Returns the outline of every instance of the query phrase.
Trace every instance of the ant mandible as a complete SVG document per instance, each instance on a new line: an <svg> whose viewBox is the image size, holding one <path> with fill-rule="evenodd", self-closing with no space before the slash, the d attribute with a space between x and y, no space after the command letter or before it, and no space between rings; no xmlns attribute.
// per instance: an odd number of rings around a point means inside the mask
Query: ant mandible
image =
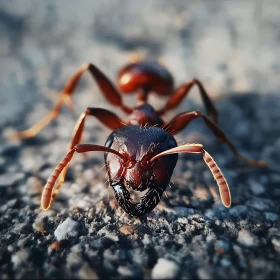
<svg viewBox="0 0 280 280"><path fill-rule="evenodd" d="M58 101L52 111L30 129L18 133L14 136L21 138L27 138L32 137L39 133L41 129L58 116L61 108L64 103L72 108L71 97L83 73L88 70L97 83L101 91L110 104L118 107L128 115L128 119L125 123L114 113L103 108L88 107L78 120L70 144L68 153L55 169L45 185L41 199L41 209L48 209L63 183L66 175L68 165L75 153L83 153L91 151L104 151L105 162L110 184L114 190L115 196L120 206L129 214L133 216L140 216L144 215L156 207L169 182L178 158L178 153L201 153L206 164L209 168L218 186L222 202L225 207L231 207L231 196L227 181L215 161L201 144L185 144L178 147L173 135L181 131L194 119L201 118L214 135L231 149L235 156L246 162L250 165L264 167L267 163L260 161L253 161L241 155L227 137L217 123L217 112L214 105L200 81L195 79L182 85L175 90L172 76L166 68L157 62L144 61L129 64L120 70L118 77L118 87L124 94L131 94L137 92L138 105L132 108L125 105L119 92L109 79L93 64L86 64L81 67L68 82L61 93ZM102 123L113 131L108 138L104 146L89 144L80 144L87 116L94 116ZM164 122L161 118L167 111L177 107L195 85L198 87L203 102L206 109L206 115L198 111L185 112L178 115L168 122ZM169 96L167 103L161 110L155 110L147 101L148 96L152 91L160 97ZM131 190L140 192L146 190L146 194L136 203L131 198ZM59 182L55 184L58 178Z"/></svg>

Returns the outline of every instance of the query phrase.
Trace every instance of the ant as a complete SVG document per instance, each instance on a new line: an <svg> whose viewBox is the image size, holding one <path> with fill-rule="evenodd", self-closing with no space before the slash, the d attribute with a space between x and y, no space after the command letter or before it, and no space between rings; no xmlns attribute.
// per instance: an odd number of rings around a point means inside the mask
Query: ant
<svg viewBox="0 0 280 280"><path fill-rule="evenodd" d="M48 209L63 183L66 175L68 165L75 153L83 153L93 151L103 151L109 182L114 191L115 197L121 207L129 214L133 216L142 216L154 209L159 202L164 191L169 183L178 159L178 153L201 153L206 164L209 168L218 185L222 202L225 207L230 207L231 203L230 189L223 174L212 157L201 144L186 144L179 146L173 136L185 128L194 119L201 118L214 135L231 149L235 156L253 166L266 167L266 163L262 161L254 161L242 156L217 124L217 111L214 105L201 82L195 78L174 90L173 78L167 69L161 64L151 61L140 61L126 65L120 71L118 77L118 87L125 94L137 93L138 106L132 108L125 105L119 92L110 80L94 65L90 63L81 66L65 86L53 110L40 121L29 129L18 133L13 137L22 138L33 137L52 120L58 116L61 108L64 103L72 109L71 97L83 73L89 71L97 83L101 91L109 103L119 108L129 116L126 122L122 121L115 113L102 108L88 107L77 121L67 154L55 169L49 178L43 190L41 200L41 209ZM109 136L104 146L89 144L80 144L84 128L85 121L88 116L94 116L102 123L113 131ZM169 110L176 108L189 93L193 86L197 86L206 110L206 115L198 111L185 112L178 115L168 122L164 122L161 117ZM170 96L165 106L158 111L146 102L151 91L161 97ZM136 204L130 196L132 191L142 192L147 191Z"/></svg>

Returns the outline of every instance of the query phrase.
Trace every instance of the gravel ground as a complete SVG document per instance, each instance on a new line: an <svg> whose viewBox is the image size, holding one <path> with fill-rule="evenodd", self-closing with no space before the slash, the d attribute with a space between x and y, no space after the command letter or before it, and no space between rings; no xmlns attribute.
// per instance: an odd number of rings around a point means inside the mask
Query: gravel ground
<svg viewBox="0 0 280 280"><path fill-rule="evenodd" d="M0 279L15 278L96 278L109 279L148 278L217 279L247 278L262 279L280 278L280 211L279 207L280 191L280 137L279 56L278 1L255 1L236 1L230 5L229 1L189 2L186 10L182 0L170 7L167 1L155 1L140 8L140 4L133 5L125 1L97 2L96 6L84 6L79 9L75 2L51 1L38 5L36 1L25 1L25 5L18 5L21 1L0 2L1 62L6 67L1 67L0 100L1 104L0 139ZM227 209L221 205L215 183L200 155L181 155L172 178L173 182L159 205L142 219L131 218L117 205L112 192L105 183L102 153L90 154L87 160L78 154L71 163L65 183L50 210L41 212L38 207L44 183L65 153L77 117L63 109L61 116L33 139L10 143L5 139L14 129L21 130L30 126L50 108L57 91L80 64L92 60L113 78L117 70L128 58L128 53L135 50L152 58L163 57L176 77L177 84L185 81L186 77L196 76L202 79L214 97L219 113L219 122L229 137L242 153L255 159L267 160L271 167L266 170L249 167L233 157L227 147L218 143L201 121L197 120L175 138L180 142L201 142L219 164L230 185L233 200L232 207ZM77 115L96 101L100 107L111 108L98 94L90 94L89 89L97 91L91 80L84 78L75 97ZM84 142L103 144L110 131L93 121L86 124ZM201 109L194 92L190 98L177 111ZM150 103L157 104L163 101L153 97ZM118 10L121 2L125 8ZM256 15L261 15L261 20L256 20ZM174 112L165 118L170 120ZM118 12L112 14L112 8Z"/></svg>
<svg viewBox="0 0 280 280"><path fill-rule="evenodd" d="M278 109L280 105L280 99L275 96L242 95L226 98L216 102L220 112L221 124L243 153L257 159L263 159L270 163L271 168L267 170L250 168L235 159L226 147L219 145L199 120L176 139L188 142L202 142L219 164L228 180L232 192L233 204L229 210L221 205L211 174L199 155L181 156L172 178L172 187L167 189L167 195L153 211L141 219L131 218L117 205L111 193L108 200L108 187L104 182L105 169L100 170L103 163L101 155L90 155L87 161L81 156L76 156L70 166L66 182L50 210L41 212L39 208L40 195L45 181L66 150L65 139L59 136L64 124L62 120L51 126L35 139L11 144L2 140L0 155L0 272L1 278L25 278L29 277L58 278L139 278L246 278L280 278L279 264L280 258L279 210L280 188L279 164L280 154L280 131L274 127L280 120ZM102 143L101 139L88 135L93 142ZM93 126L90 131L101 132L101 127ZM16 128L20 123L13 123ZM11 130L6 128L5 133Z"/></svg>

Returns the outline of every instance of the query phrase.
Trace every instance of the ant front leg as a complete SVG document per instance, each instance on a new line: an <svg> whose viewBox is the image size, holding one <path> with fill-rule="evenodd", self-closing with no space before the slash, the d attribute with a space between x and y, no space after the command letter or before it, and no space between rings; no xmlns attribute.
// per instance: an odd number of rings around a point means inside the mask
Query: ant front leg
<svg viewBox="0 0 280 280"><path fill-rule="evenodd" d="M90 108L90 107L83 113L82 113L77 122L75 126L72 138L69 147L68 152L70 152L74 147L80 143L84 129L85 120L87 116L94 116L106 126L111 129L115 130L126 124L115 114L112 112L108 110L100 108ZM52 194L52 198L54 199L54 197L58 194L59 190L64 182L67 171L67 164L62 171L59 179L59 183L56 186Z"/></svg>
<svg viewBox="0 0 280 280"><path fill-rule="evenodd" d="M235 156L244 161L248 164L252 166L263 167L268 167L267 163L263 161L256 161L249 159L244 156L240 154L236 148L231 142L220 127L218 125L205 115L203 114L199 111L191 111L193 112L188 112L180 114L173 118L169 123L164 125L164 129L168 131L170 131L171 134L175 134L179 132L183 129L193 120L197 118L202 118L207 127L211 130L211 131L220 141L225 143L233 152Z"/></svg>
<svg viewBox="0 0 280 280"><path fill-rule="evenodd" d="M92 76L96 81L101 91L109 103L118 107L127 113L131 113L133 109L123 104L122 98L118 91L109 79L93 64L89 63L81 66L78 70L67 83L61 93L58 101L55 106L50 113L49 113L41 120L30 128L24 131L16 133L10 137L11 139L28 138L36 136L40 131L54 119L58 116L61 108L64 103L72 110L72 104L71 97L75 90L77 85L81 78L83 73L88 70Z"/></svg>
<svg viewBox="0 0 280 280"><path fill-rule="evenodd" d="M167 103L163 109L159 110L159 114L162 115L167 111L171 109L176 108L188 94L195 84L198 88L208 115L213 121L217 123L218 114L216 109L213 103L208 94L199 80L195 79L193 79L193 80L180 86L178 89L173 92Z"/></svg>

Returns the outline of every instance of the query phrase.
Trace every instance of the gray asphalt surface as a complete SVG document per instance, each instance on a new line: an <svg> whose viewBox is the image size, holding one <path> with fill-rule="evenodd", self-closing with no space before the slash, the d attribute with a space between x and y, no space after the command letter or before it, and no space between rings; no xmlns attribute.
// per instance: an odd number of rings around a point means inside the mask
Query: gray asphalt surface
<svg viewBox="0 0 280 280"><path fill-rule="evenodd" d="M122 1L56 1L37 2L39 1L0 1L0 64L0 80L0 278L77 278L81 279L136 278L228 279L237 278L280 279L280 245L279 220L280 178L279 174L280 146L280 131L278 125L280 120L279 75L280 68L279 31L280 6L278 1L157 1L150 2ZM136 53L155 60L161 58L173 74L178 85L194 77L200 78L213 97L220 114L218 122L241 152L251 158L265 160L271 165L269 170L252 168L235 159L228 148L217 141L201 121L196 121L175 138L180 142L201 142L212 155L224 173L231 188L233 203L229 210L221 205L212 176L199 155L181 156L173 175L171 187L156 209L141 219L130 218L116 203L112 191L108 194L108 187L104 182L103 153L90 154L87 160L78 155L71 163L65 184L50 210L43 212L39 211L39 201L43 186L53 169L65 154L77 116L88 106L97 106L117 111L106 103L89 75L85 75L74 97L76 115L63 109L60 117L33 139L10 143L5 137L12 132L30 127L49 110L66 81L82 63L90 61L95 63L114 81L118 70ZM110 131L94 121L86 123L84 142L103 144ZM175 114L186 110L203 109L196 91L176 111L166 116L168 120ZM152 96L150 102L156 106L165 101ZM129 104L135 102L132 98L125 101Z"/></svg>

